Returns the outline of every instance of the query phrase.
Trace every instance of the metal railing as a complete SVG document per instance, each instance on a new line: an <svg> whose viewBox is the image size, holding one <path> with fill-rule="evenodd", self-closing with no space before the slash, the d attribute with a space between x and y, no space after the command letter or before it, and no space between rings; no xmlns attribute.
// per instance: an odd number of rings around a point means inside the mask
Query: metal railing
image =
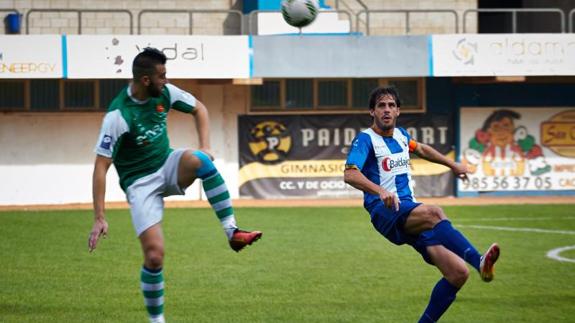
<svg viewBox="0 0 575 323"><path fill-rule="evenodd" d="M569 12L568 16L569 32L569 33L573 33L574 31L574 25L573 20L575 13L575 9L573 9Z"/></svg>
<svg viewBox="0 0 575 323"><path fill-rule="evenodd" d="M281 10L255 10L251 12L250 12L248 16L248 29L249 35L253 35L254 34L253 29L253 25L254 17L257 17L258 14L263 13L281 13ZM332 13L343 14L347 16L349 24L349 33L352 33L352 28L351 15L348 11L344 10L322 10L318 11L318 15L320 15L326 13Z"/></svg>
<svg viewBox="0 0 575 323"><path fill-rule="evenodd" d="M144 14L157 13L169 13L184 14L188 14L189 24L189 35L193 34L193 14L236 14L239 18L240 30L240 34L244 34L244 30L243 15L241 11L232 9L225 9L193 10L159 9L146 9L140 11L137 18L138 24L137 32L140 36L142 26L141 19Z"/></svg>
<svg viewBox="0 0 575 323"><path fill-rule="evenodd" d="M1 9L0 7L0 12L7 12L11 13L10 12L18 14L20 14L20 12L16 9Z"/></svg>
<svg viewBox="0 0 575 323"><path fill-rule="evenodd" d="M78 34L82 34L82 13L123 13L129 15L129 24L130 34L133 34L133 18L132 14L129 10L119 9L30 9L26 14L26 19L25 17L26 25L26 34L29 34L30 23L29 22L30 16L34 13L47 13L45 12L54 13L77 13L78 17Z"/></svg>
<svg viewBox="0 0 575 323"><path fill-rule="evenodd" d="M406 34L410 34L410 14L415 13L448 13L453 14L455 25L455 33L458 33L459 29L458 27L459 23L459 16L455 10L447 9L403 9L389 10L385 9L377 10L369 9L371 10L363 10L359 11L356 15L356 32L359 32L359 27L360 17L361 13L366 15L366 35L370 35L370 22L369 15L372 13L401 13L405 14L406 23L405 28Z"/></svg>
<svg viewBox="0 0 575 323"><path fill-rule="evenodd" d="M362 9L366 11L370 9L368 7L363 1L359 0L350 0L350 2L352 1L359 5ZM346 10L342 8L340 8L340 0L335 0L335 6L336 10ZM348 10L349 8L351 12L355 12L352 10L351 9L351 5L346 2L348 1L344 1ZM367 21L365 23L367 26L369 23L369 16L366 16ZM356 22L356 26L358 26L360 24ZM356 13L354 16L355 16L357 20L357 16ZM358 31L356 27L356 32Z"/></svg>
<svg viewBox="0 0 575 323"><path fill-rule="evenodd" d="M565 14L562 9L554 8L499 8L495 9L469 9L464 11L463 16L463 33L466 33L466 18L468 14L472 12L481 13L512 13L512 33L517 33L517 13L554 13L559 14L560 18L561 27L561 31L563 34L566 30L565 25Z"/></svg>
<svg viewBox="0 0 575 323"><path fill-rule="evenodd" d="M360 16L365 14L366 35L370 35L370 15L376 13L395 13L404 14L406 22L405 27L406 34L410 34L410 15L413 13L448 13L453 15L455 24L455 33L463 32L467 33L467 21L469 13L510 13L512 21L512 33L517 33L517 13L551 13L559 15L561 32L575 32L575 8L568 13L567 20L565 14L560 8L508 8L486 9L468 9L463 12L462 28L459 27L459 15L455 10L445 9L414 9L380 10L368 9L366 5L360 0L354 0L364 9L358 12L355 16L355 32L359 32L360 26ZM78 34L82 34L82 15L85 13L120 13L128 15L129 19L129 27L130 34L134 34L134 25L132 11L121 9L29 9L25 15L25 25L26 34L30 34L30 23L31 15L38 13L77 13L78 23L77 29ZM141 34L142 28L142 16L146 14L161 13L189 14L189 34L193 34L193 14L229 14L238 15L240 27L239 25L240 34L245 34L244 16L241 11L230 9L196 10L144 9L139 12L137 19L137 34ZM254 10L248 14L247 28L250 35L254 34L253 27L254 23L254 19L259 13L282 12L278 10ZM354 31L352 27L352 16L348 10L338 9L340 0L335 0L336 10L321 10L318 14L333 12L346 15L349 22L349 29L350 33ZM0 9L0 12L12 12L20 14L17 9Z"/></svg>
<svg viewBox="0 0 575 323"><path fill-rule="evenodd" d="M359 0L353 0L357 3L364 9L362 10L369 10L369 9L365 3L363 1ZM340 0L335 0L335 7L338 11L340 8L339 4Z"/></svg>

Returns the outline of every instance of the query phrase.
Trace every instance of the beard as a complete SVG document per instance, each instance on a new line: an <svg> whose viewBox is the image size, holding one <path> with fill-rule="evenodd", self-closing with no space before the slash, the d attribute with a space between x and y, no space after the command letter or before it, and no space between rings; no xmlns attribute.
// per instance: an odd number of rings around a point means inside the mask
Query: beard
<svg viewBox="0 0 575 323"><path fill-rule="evenodd" d="M377 121L375 123L377 127L378 128L383 131L388 131L395 128L395 121L390 124L385 124L382 122Z"/></svg>
<svg viewBox="0 0 575 323"><path fill-rule="evenodd" d="M156 84L151 82L150 83L146 89L148 93L151 97L157 98L160 97L161 93L161 89L159 90Z"/></svg>

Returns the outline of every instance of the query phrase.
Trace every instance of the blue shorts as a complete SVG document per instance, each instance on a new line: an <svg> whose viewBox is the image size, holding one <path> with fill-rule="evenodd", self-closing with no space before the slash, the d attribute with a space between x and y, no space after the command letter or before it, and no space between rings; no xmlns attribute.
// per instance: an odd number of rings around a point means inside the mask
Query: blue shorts
<svg viewBox="0 0 575 323"><path fill-rule="evenodd" d="M411 211L421 204L410 200L402 200L399 206L399 212L386 207L381 200L367 210L370 214L372 224L376 230L394 244L398 245L407 244L411 246L422 255L423 259L429 264L433 264L426 250L427 246L440 244L441 243L433 238L433 231L429 230L417 235L412 235L405 233L404 228L405 222Z"/></svg>

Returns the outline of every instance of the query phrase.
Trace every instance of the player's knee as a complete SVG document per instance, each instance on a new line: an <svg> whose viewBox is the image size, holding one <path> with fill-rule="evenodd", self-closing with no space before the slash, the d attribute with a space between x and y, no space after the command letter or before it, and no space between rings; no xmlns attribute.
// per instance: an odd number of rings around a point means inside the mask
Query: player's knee
<svg viewBox="0 0 575 323"><path fill-rule="evenodd" d="M184 154L185 157L188 162L189 167L196 168L198 168L202 166L201 159L191 150L187 150Z"/></svg>
<svg viewBox="0 0 575 323"><path fill-rule="evenodd" d="M182 156L181 162L184 166L186 171L189 171L196 170L202 167L202 160L195 152L195 151L190 150L186 150Z"/></svg>
<svg viewBox="0 0 575 323"><path fill-rule="evenodd" d="M431 206L430 205L428 215L429 213L429 219L434 225L443 220L447 218L441 208L437 206Z"/></svg>
<svg viewBox="0 0 575 323"><path fill-rule="evenodd" d="M199 150L197 150L192 152L192 156L194 157L195 162L195 166L197 177L202 178L202 179L216 171L215 165L213 163L210 157L205 153Z"/></svg>
<svg viewBox="0 0 575 323"><path fill-rule="evenodd" d="M426 206L425 212L423 214L422 218L424 222L424 226L426 229L430 229L434 227L435 225L441 221L446 218L441 208L440 208L436 206Z"/></svg>
<svg viewBox="0 0 575 323"><path fill-rule="evenodd" d="M446 278L451 284L459 288L463 286L467 280L469 276L469 269L463 264L457 266L451 270L449 274Z"/></svg>
<svg viewBox="0 0 575 323"><path fill-rule="evenodd" d="M145 258L146 267L150 269L157 269L162 268L163 264L164 254L164 250L161 248L149 248L151 249L147 250L146 249Z"/></svg>

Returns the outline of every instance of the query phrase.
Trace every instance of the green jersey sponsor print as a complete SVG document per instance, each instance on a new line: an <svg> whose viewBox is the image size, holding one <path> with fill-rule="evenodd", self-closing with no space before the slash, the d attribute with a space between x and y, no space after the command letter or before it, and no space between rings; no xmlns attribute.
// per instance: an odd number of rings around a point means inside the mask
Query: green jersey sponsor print
<svg viewBox="0 0 575 323"><path fill-rule="evenodd" d="M120 185L124 191L136 180L157 171L163 164L172 150L169 143L166 121L167 114L172 108L186 113L192 112L196 105L196 97L168 83L162 91L161 96L157 98L150 98L145 101L140 101L132 97L129 86L120 93L112 102L104 118L97 143L94 151L99 155L112 158L120 179Z"/></svg>

